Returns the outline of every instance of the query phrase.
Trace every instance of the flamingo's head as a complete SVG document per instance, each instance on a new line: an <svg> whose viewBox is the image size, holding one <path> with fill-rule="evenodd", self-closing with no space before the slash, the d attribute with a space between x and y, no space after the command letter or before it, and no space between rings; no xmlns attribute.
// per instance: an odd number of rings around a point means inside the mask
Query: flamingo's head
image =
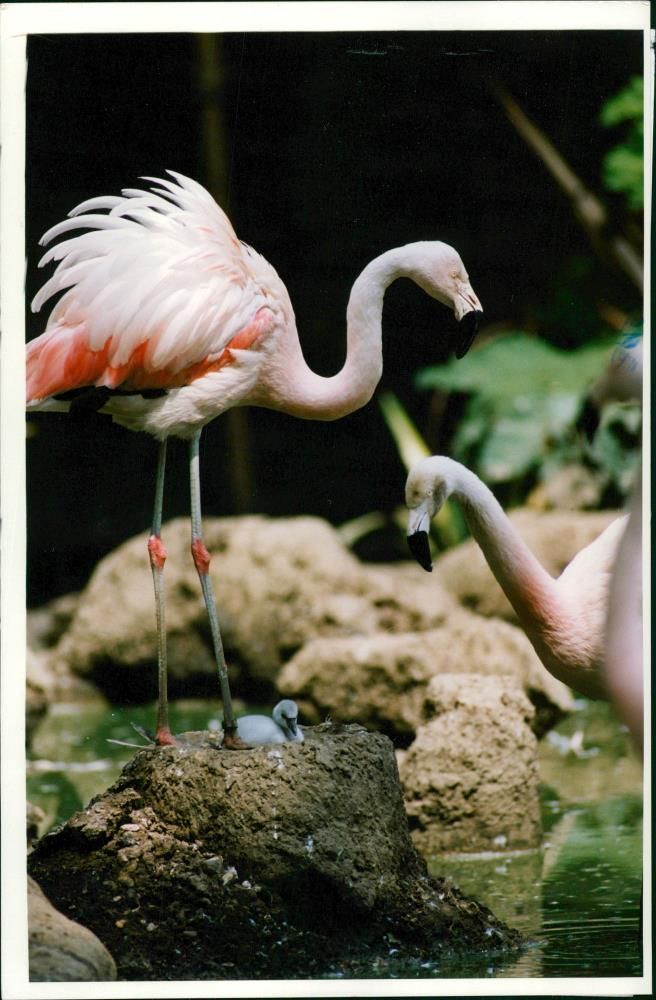
<svg viewBox="0 0 656 1000"><path fill-rule="evenodd" d="M299 742L304 742L304 737L302 732L298 727L298 706L292 699L284 699L275 706L272 715L274 720L283 730L290 741Z"/></svg>
<svg viewBox="0 0 656 1000"><path fill-rule="evenodd" d="M459 342L455 349L456 357L461 358L466 354L478 331L483 312L481 304L471 285L469 277L459 254L452 246L439 241L424 241L406 245L403 249L407 275L429 295L453 310L456 319L459 325Z"/></svg>
<svg viewBox="0 0 656 1000"><path fill-rule="evenodd" d="M452 473L456 463L444 456L435 456L422 459L412 467L406 481L405 498L409 513L407 531L408 545L414 557L425 570L432 571L432 560L429 541L430 522L439 511L453 490L454 485Z"/></svg>

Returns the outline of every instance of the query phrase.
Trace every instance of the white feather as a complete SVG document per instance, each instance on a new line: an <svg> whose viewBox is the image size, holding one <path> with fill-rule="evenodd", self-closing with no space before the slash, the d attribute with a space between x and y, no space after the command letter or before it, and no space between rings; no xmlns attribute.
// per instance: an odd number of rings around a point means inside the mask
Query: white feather
<svg viewBox="0 0 656 1000"><path fill-rule="evenodd" d="M232 338L250 319L267 298L253 280L252 265L262 260L238 241L230 222L205 189L181 175L171 173L177 182L159 179L152 191L126 188L121 197L107 196L89 199L71 211L71 217L48 230L41 242L45 244L76 229L91 229L48 250L40 263L58 262L56 270L33 299L32 308L37 311L53 296L64 291L47 324L66 323L72 313L85 315L91 349L100 350L112 338L108 361L111 366L125 364L139 345L148 340L147 363L155 369L175 371L202 361L209 355L218 356Z"/></svg>

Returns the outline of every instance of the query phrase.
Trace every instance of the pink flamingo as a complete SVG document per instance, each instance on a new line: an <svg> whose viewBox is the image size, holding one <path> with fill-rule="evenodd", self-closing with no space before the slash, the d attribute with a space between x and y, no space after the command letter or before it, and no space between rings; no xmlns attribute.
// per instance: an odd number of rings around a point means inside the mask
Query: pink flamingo
<svg viewBox="0 0 656 1000"><path fill-rule="evenodd" d="M329 378L317 376L305 363L287 290L270 263L237 238L228 219L204 187L171 170L174 181L145 178L159 185L148 190L127 189L119 196L86 200L43 236L41 245L78 228L89 231L54 245L39 263L58 262L55 271L32 301L35 312L54 294L66 290L50 316L45 332L27 346L27 408L46 410L99 410L129 429L148 432L160 442L153 520L148 547L154 582L158 639L158 704L155 743L175 743L168 723L163 578L166 551L160 535L167 438L173 436L190 441L191 518L192 550L210 622L224 708L225 747L240 747L209 569L210 556L202 540L198 442L204 425L230 407L249 404L280 410L300 418L334 420L364 405L371 397L382 373L381 321L384 292L392 281L406 275L434 298L453 309L460 326L456 355L462 358L475 336L482 310L457 251L442 242L420 242L393 249L374 259L354 282L347 309L347 357L341 372Z"/></svg>
<svg viewBox="0 0 656 1000"><path fill-rule="evenodd" d="M642 603L642 478L639 472L634 485L627 526L619 546L611 578L605 636L604 672L607 686L619 715L631 732L638 750L642 753L644 737L644 695Z"/></svg>
<svg viewBox="0 0 656 1000"><path fill-rule="evenodd" d="M632 493L627 526L619 546L610 581L607 620L605 626L603 671L607 687L619 715L629 729L640 754L644 747L644 690L642 604L642 474L639 466ZM581 424L591 437L599 422L598 414L607 403L614 401L642 401L643 365L643 346L641 333L627 333L617 346L606 369L590 388L582 414Z"/></svg>
<svg viewBox="0 0 656 1000"><path fill-rule="evenodd" d="M526 634L543 664L552 675L588 697L606 699L609 695L604 670L604 640L610 581L617 551L627 524L627 516L622 516L611 523L600 536L578 553L556 580L547 572L519 536L491 491L476 475L458 462L440 455L420 460L411 470L406 482L406 502L409 509L408 540L412 552L426 570L432 569L428 537L430 521L450 495L460 503L470 529L496 578L513 607Z"/></svg>

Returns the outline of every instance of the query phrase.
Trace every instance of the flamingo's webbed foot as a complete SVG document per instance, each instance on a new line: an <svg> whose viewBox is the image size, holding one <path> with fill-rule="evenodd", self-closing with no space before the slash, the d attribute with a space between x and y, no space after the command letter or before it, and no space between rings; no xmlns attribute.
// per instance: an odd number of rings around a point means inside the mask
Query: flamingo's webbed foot
<svg viewBox="0 0 656 1000"><path fill-rule="evenodd" d="M178 740L171 732L168 726L158 728L154 737L154 745L158 747L169 746L179 746L180 744Z"/></svg>
<svg viewBox="0 0 656 1000"><path fill-rule="evenodd" d="M246 743L238 736L236 726L233 731L225 730L222 745L223 748L231 750L241 750L250 749L250 745Z"/></svg>

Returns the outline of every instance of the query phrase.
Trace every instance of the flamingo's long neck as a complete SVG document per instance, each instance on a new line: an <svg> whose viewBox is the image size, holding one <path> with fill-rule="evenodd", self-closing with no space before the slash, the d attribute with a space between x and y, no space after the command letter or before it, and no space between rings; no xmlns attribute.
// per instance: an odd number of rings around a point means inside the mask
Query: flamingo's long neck
<svg viewBox="0 0 656 1000"><path fill-rule="evenodd" d="M476 476L464 467L458 465L455 483L452 494L460 503L471 531L496 578L513 607L529 638L548 645L561 628L561 611L556 582L535 557L519 535L489 488Z"/></svg>
<svg viewBox="0 0 656 1000"><path fill-rule="evenodd" d="M331 420L344 416L364 405L370 400L382 374L382 318L383 300L386 289L395 279L407 273L402 247L386 252L369 263L354 283L347 307L347 347L345 364L336 375L323 377L312 371L305 361L295 329L286 335L271 369L267 374L267 405L284 410L288 414L308 419Z"/></svg>

